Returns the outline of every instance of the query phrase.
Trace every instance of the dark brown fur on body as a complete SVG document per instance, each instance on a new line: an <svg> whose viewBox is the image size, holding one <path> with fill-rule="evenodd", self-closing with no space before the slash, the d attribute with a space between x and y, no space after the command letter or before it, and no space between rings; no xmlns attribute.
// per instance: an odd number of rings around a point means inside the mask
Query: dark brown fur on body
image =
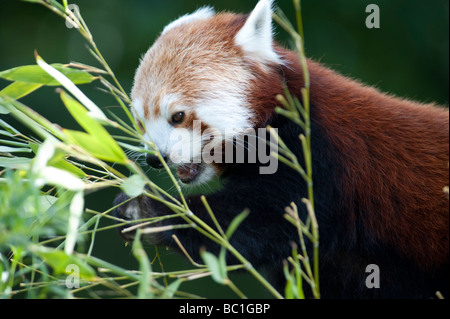
<svg viewBox="0 0 450 319"><path fill-rule="evenodd" d="M391 245L414 260L425 269L431 269L448 263L449 235L449 204L443 192L443 187L449 184L449 110L432 104L425 105L389 96L371 88L337 74L315 62L309 61L308 66L311 79L311 103L315 110L316 121L324 130L331 141L340 152L341 160L346 164L346 170L340 174L344 202L341 204L350 212L364 214L360 216L349 214L350 222L356 218L363 218L367 231L372 233L382 242ZM303 82L300 66L291 53L291 65L296 65L296 72L284 69L285 79L291 90L299 95Z"/></svg>
<svg viewBox="0 0 450 319"><path fill-rule="evenodd" d="M413 259L425 269L448 263L449 235L449 226L448 202L443 191L444 186L449 185L449 109L431 104L425 105L391 96L338 74L316 62L308 59L308 67L310 75L310 102L315 111L315 120L324 130L331 141L340 152L341 160L346 164L346 170L341 173L341 185L345 200L342 204L351 212L358 210L363 216L367 231L372 232L381 241L392 245ZM303 72L295 53L277 46L277 50L287 63L281 70L276 67L268 74L261 72L250 92L252 105L260 116L262 127L274 113L274 108L279 104L274 97L282 92L281 83L286 83L290 91L301 99L301 90L304 86ZM350 223L357 217L349 215Z"/></svg>

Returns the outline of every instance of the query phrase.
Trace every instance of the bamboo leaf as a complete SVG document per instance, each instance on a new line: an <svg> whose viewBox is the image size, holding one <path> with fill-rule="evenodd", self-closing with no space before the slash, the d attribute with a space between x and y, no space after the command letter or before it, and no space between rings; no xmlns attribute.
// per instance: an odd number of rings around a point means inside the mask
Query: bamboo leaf
<svg viewBox="0 0 450 319"><path fill-rule="evenodd" d="M143 247L140 239L141 234L139 229L136 234L135 238L133 242L132 250L134 257L138 260L140 267L141 274L140 279L140 283L138 289L138 298L143 299L154 297L151 289L152 277L152 269L147 255Z"/></svg>
<svg viewBox="0 0 450 319"><path fill-rule="evenodd" d="M218 258L220 270L220 272L224 278L227 278L227 272L226 255L227 249L224 247L222 247Z"/></svg>
<svg viewBox="0 0 450 319"><path fill-rule="evenodd" d="M67 171L53 167L49 166L44 168L40 171L40 176L44 181L38 180L37 186L43 186L40 184L47 184L61 187L68 190L76 191L80 191L84 189L85 183L80 179L71 173Z"/></svg>
<svg viewBox="0 0 450 319"><path fill-rule="evenodd" d="M74 255L67 255L64 251L53 249L46 248L42 246L33 246L31 250L38 256L42 259L49 265L53 268L55 274L60 275L64 274L71 275L68 271L68 266L75 265L79 268L79 275L81 279L91 280L95 278L96 274L95 270L79 257Z"/></svg>
<svg viewBox="0 0 450 319"><path fill-rule="evenodd" d="M124 160L120 157L119 157L109 148L99 140L95 138L91 135L83 132L68 130L64 130L64 132L69 138L73 143L81 147L90 154L94 156L99 159L111 162L115 162L124 163Z"/></svg>
<svg viewBox="0 0 450 319"><path fill-rule="evenodd" d="M21 148L6 146L1 146L0 144L0 153L26 153L31 152L31 149L27 148Z"/></svg>
<svg viewBox="0 0 450 319"><path fill-rule="evenodd" d="M16 142L16 141L0 139L0 144L5 145L20 147L25 148L30 148L29 144L20 142ZM1 135L1 131L0 133Z"/></svg>
<svg viewBox="0 0 450 319"><path fill-rule="evenodd" d="M75 193L69 208L70 213L69 217L67 234L65 244L65 253L72 256L77 240L78 230L84 209L84 195L82 191L77 191L79 192Z"/></svg>
<svg viewBox="0 0 450 319"><path fill-rule="evenodd" d="M17 100L33 92L43 86L41 85L43 84L35 83L31 83L16 81L0 91L0 95L4 95L8 96L13 99ZM1 111L1 106L0 108L0 113Z"/></svg>
<svg viewBox="0 0 450 319"><path fill-rule="evenodd" d="M11 137L15 137L13 136L15 135L9 132L4 130L0 130L0 135Z"/></svg>
<svg viewBox="0 0 450 319"><path fill-rule="evenodd" d="M0 126L3 127L6 131L6 132L2 130L2 135L11 136L17 135L21 135L21 133L16 129L10 125L6 122L0 119ZM0 102L2 102L1 98L0 97ZM5 133L7 132L11 134L9 134Z"/></svg>
<svg viewBox="0 0 450 319"><path fill-rule="evenodd" d="M46 140L43 144L41 144L33 160L33 163L31 168L31 172L34 174L39 174L45 167L46 169L47 164L52 157L54 156L56 147L54 142L50 140Z"/></svg>
<svg viewBox="0 0 450 319"><path fill-rule="evenodd" d="M39 206L44 212L48 210L58 199L59 198L49 195L42 195L38 197L39 202Z"/></svg>
<svg viewBox="0 0 450 319"><path fill-rule="evenodd" d="M223 273L223 268L220 263L221 263L219 259L214 255L213 254L206 251L202 251L204 252L201 252L201 256L205 264L211 272L212 279L216 282L220 284L224 284L225 281L227 277L226 278L226 273Z"/></svg>
<svg viewBox="0 0 450 319"><path fill-rule="evenodd" d="M12 114L20 121L38 134L43 140L45 139L54 138L47 132L49 132L54 136L66 142L66 137L62 133L59 127L58 127L32 109L19 102L20 101L13 100L8 97L4 97L0 96L0 104L5 105ZM7 131L12 133L16 135L24 135L10 125L0 119L0 126L3 126Z"/></svg>
<svg viewBox="0 0 450 319"><path fill-rule="evenodd" d="M35 154L37 154L38 150L40 145L35 143L29 142L29 144L28 144L30 148L33 152Z"/></svg>
<svg viewBox="0 0 450 319"><path fill-rule="evenodd" d="M176 280L167 286L162 295L160 298L163 299L172 299L175 293L179 288L183 281L181 278Z"/></svg>
<svg viewBox="0 0 450 319"><path fill-rule="evenodd" d="M14 68L0 72L0 78L2 78L11 81L15 81L27 83L51 86L60 86L60 83L38 65L27 65ZM89 73L83 70L67 67L62 64L51 64L52 67L63 74L75 84L88 84L98 78Z"/></svg>
<svg viewBox="0 0 450 319"><path fill-rule="evenodd" d="M35 51L36 61L40 68L62 85L78 99L90 112L93 117L103 120L108 120L104 114L100 108L94 103L77 87L73 81L72 81L61 72L45 62Z"/></svg>
<svg viewBox="0 0 450 319"><path fill-rule="evenodd" d="M241 224L248 216L249 215L249 211L248 210L244 210L242 213L235 217L231 223L230 224L226 232L226 235L228 239L229 240L233 234Z"/></svg>
<svg viewBox="0 0 450 319"><path fill-rule="evenodd" d="M66 161L65 154L61 152L57 152L53 158L48 162L48 165L68 172L76 176L77 177L82 178L86 177L86 174L80 169L74 165Z"/></svg>
<svg viewBox="0 0 450 319"><path fill-rule="evenodd" d="M285 291L285 298L288 299L294 299L298 298L296 288L294 284L294 280L293 275L288 271L287 264L284 269L286 281Z"/></svg>
<svg viewBox="0 0 450 319"><path fill-rule="evenodd" d="M135 197L139 196L144 193L146 181L139 175L133 175L124 181L124 182L121 186L121 187L125 193L129 196L134 198Z"/></svg>
<svg viewBox="0 0 450 319"><path fill-rule="evenodd" d="M88 134L81 132L67 130L63 130L72 140L76 144L80 146L93 155L101 159L113 162L125 163L127 159L126 155L117 143L108 132L97 120L90 117L87 109L63 91L61 93L61 98L68 110L75 119L88 133Z"/></svg>
<svg viewBox="0 0 450 319"><path fill-rule="evenodd" d="M69 170L62 169L49 165L52 160L55 160L55 156L58 157L55 144L52 141L48 140L41 144L35 157L32 161L31 172L37 176L35 183L35 187L41 187L46 184L50 185L59 186L65 189L79 192L83 190L85 186L84 182ZM55 162L58 162L57 157Z"/></svg>
<svg viewBox="0 0 450 319"><path fill-rule="evenodd" d="M1 105L0 106L0 114L9 114L10 112L9 110Z"/></svg>
<svg viewBox="0 0 450 319"><path fill-rule="evenodd" d="M28 169L31 162L31 159L29 158L18 157L10 158L4 157L0 157L0 167L6 168L17 169Z"/></svg>

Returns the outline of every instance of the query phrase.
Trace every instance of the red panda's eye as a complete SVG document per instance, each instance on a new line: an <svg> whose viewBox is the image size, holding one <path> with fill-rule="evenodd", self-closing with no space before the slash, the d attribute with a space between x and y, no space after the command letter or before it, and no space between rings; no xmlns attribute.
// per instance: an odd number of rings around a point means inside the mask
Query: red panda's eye
<svg viewBox="0 0 450 319"><path fill-rule="evenodd" d="M185 113L183 112L180 112L176 113L172 116L171 121L172 124L180 124L184 121L185 115Z"/></svg>

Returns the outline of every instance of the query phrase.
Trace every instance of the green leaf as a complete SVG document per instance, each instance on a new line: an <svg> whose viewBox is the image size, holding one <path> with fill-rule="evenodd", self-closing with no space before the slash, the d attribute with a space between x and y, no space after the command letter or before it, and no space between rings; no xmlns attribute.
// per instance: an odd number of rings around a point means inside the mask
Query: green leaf
<svg viewBox="0 0 450 319"><path fill-rule="evenodd" d="M211 272L212 279L216 282L220 284L224 284L225 280L226 280L227 276L226 272L224 272L224 268L226 271L226 266L220 264L224 262L223 261L222 259L223 258L219 259L214 255L206 251L202 251L204 252L201 252L201 256L205 264Z"/></svg>
<svg viewBox="0 0 450 319"><path fill-rule="evenodd" d="M15 137L13 136L15 135L9 132L4 130L0 130L0 135L11 137Z"/></svg>
<svg viewBox="0 0 450 319"><path fill-rule="evenodd" d="M29 146L31 150L32 150L34 154L38 154L37 153L38 150L40 145L35 143L29 142Z"/></svg>
<svg viewBox="0 0 450 319"><path fill-rule="evenodd" d="M68 110L77 122L90 134L95 135L100 134L105 135L109 135L105 130L99 122L95 119L89 116L88 111L84 106L74 99L68 94L65 91L61 91L60 97L63 102Z"/></svg>
<svg viewBox="0 0 450 319"><path fill-rule="evenodd" d="M93 155L101 159L113 162L124 163L127 161L126 155L117 143L111 136L107 130L95 119L89 116L88 110L82 105L62 90L61 94L61 98L64 103L71 114L75 119L88 133L80 132L79 131L65 130L64 131L74 143L80 146Z"/></svg>
<svg viewBox="0 0 450 319"><path fill-rule="evenodd" d="M227 278L227 273L228 273L227 269L226 258L226 254L227 250L225 247L221 247L221 251L220 251L218 260L219 262L220 271L223 275L224 278Z"/></svg>
<svg viewBox="0 0 450 319"><path fill-rule="evenodd" d="M31 162L31 158L16 157L12 158L0 157L0 167L16 169L25 169L29 168Z"/></svg>
<svg viewBox="0 0 450 319"><path fill-rule="evenodd" d="M6 108L10 110L17 120L21 122L41 137L42 139L53 138L49 133L49 132L61 140L66 141L67 139L61 131L59 127L52 123L32 109L26 106L18 101L12 99L6 96L4 97L0 96L0 105L6 105ZM16 135L23 135L17 130L5 122L0 119L0 126L3 126L7 131L12 133Z"/></svg>
<svg viewBox="0 0 450 319"><path fill-rule="evenodd" d="M90 266L83 260L75 255L67 255L64 251L51 249L40 246L33 246L32 251L34 253L42 259L49 265L53 268L55 275L63 275L61 274L73 275L69 270L69 266L76 266L79 271L79 277L83 279L90 280L96 277L96 273L94 269Z"/></svg>
<svg viewBox="0 0 450 319"><path fill-rule="evenodd" d="M288 299L294 299L296 298L296 294L297 292L294 286L294 278L293 274L289 272L289 269L287 264L285 264L283 268L284 275L286 280L285 293L285 298Z"/></svg>
<svg viewBox="0 0 450 319"><path fill-rule="evenodd" d="M146 181L139 175L133 175L127 179L122 183L121 187L126 194L131 197L135 197L139 196L144 192Z"/></svg>
<svg viewBox="0 0 450 319"><path fill-rule="evenodd" d="M21 135L21 133L16 129L10 125L6 122L0 119L0 126L2 126L9 134L4 133L3 129L2 131L2 135L12 136L17 135ZM13 135L10 135L11 134Z"/></svg>
<svg viewBox="0 0 450 319"><path fill-rule="evenodd" d="M38 197L39 202L39 206L42 210L44 212L48 210L58 199L59 198L49 195L42 195Z"/></svg>
<svg viewBox="0 0 450 319"><path fill-rule="evenodd" d="M1 105L0 106L0 114L9 114L10 112L9 110Z"/></svg>
<svg viewBox="0 0 450 319"><path fill-rule="evenodd" d="M236 230L241 224L248 216L250 212L248 210L244 210L242 213L235 217L231 223L230 224L226 232L226 235L228 239L228 241Z"/></svg>
<svg viewBox="0 0 450 319"><path fill-rule="evenodd" d="M177 292L180 286L183 281L181 278L179 278L167 286L160 298L163 299L172 299L175 293L176 292Z"/></svg>
<svg viewBox="0 0 450 319"><path fill-rule="evenodd" d="M14 141L12 140L8 140L0 139L0 145L7 145L19 147L26 148L30 148L29 145L29 144L21 142ZM1 135L1 131L0 133Z"/></svg>
<svg viewBox="0 0 450 319"><path fill-rule="evenodd" d="M66 254L71 255L73 254L76 245L79 232L78 228L82 220L82 215L84 211L84 205L85 203L83 191L79 191L74 194L71 202L69 208L69 212L70 212L69 216L67 232L64 250Z"/></svg>
<svg viewBox="0 0 450 319"><path fill-rule="evenodd" d="M285 289L285 298L288 299L295 299L295 289L293 285L293 281L291 277L288 278Z"/></svg>
<svg viewBox="0 0 450 319"><path fill-rule="evenodd" d="M5 146L1 146L0 144L0 153L26 153L31 152L31 149L27 148L20 148Z"/></svg>
<svg viewBox="0 0 450 319"><path fill-rule="evenodd" d="M76 166L68 162L67 161L66 155L62 150L56 149L54 154L52 158L48 161L48 166L50 166L61 169L67 171L80 178L82 178L86 177L86 175L83 170L82 170ZM29 145L33 153L37 154L39 148L42 144L41 145L29 142Z"/></svg>
<svg viewBox="0 0 450 319"><path fill-rule="evenodd" d="M60 86L60 83L51 76L46 72L38 65L28 65L14 68L0 72L0 77L7 80L14 81L37 84L51 86ZM64 66L63 64L51 64L51 66L59 71L69 78L73 83L78 84L86 84L90 83L98 78L94 76L83 70L80 70Z"/></svg>
<svg viewBox="0 0 450 319"><path fill-rule="evenodd" d="M138 298L142 299L153 298L153 293L151 289L152 279L152 271L151 264L147 255L142 245L141 240L141 234L139 228L134 239L132 248L132 252L134 256L138 261L140 266L141 275L140 276L140 283L138 289Z"/></svg>
<svg viewBox="0 0 450 319"><path fill-rule="evenodd" d="M93 138L93 136L83 132L68 130L64 130L64 132L69 138L73 143L81 147L90 154L101 160L112 162L118 162L122 163L122 159L119 157L109 148L100 141Z"/></svg>
<svg viewBox="0 0 450 319"><path fill-rule="evenodd" d="M48 64L35 52L36 61L39 66L49 75L53 78L71 93L89 110L92 117L106 121L107 119L105 115L101 109L94 103L76 86L74 82L57 69Z"/></svg>
<svg viewBox="0 0 450 319"><path fill-rule="evenodd" d="M17 100L33 92L43 86L41 85L43 84L29 83L16 81L0 91L0 95L4 95L8 96L13 99ZM1 112L1 106L0 108L0 114Z"/></svg>
<svg viewBox="0 0 450 319"><path fill-rule="evenodd" d="M86 174L80 169L74 165L66 161L65 154L61 152L57 152L57 153L48 163L48 165L57 168L67 171L80 178L82 178L86 177Z"/></svg>

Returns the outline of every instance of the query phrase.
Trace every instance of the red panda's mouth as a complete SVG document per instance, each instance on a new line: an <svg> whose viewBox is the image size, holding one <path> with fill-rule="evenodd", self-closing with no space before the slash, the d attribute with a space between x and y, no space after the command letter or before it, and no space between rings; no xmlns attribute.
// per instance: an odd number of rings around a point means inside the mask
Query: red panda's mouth
<svg viewBox="0 0 450 319"><path fill-rule="evenodd" d="M184 164L178 167L177 170L177 174L181 182L185 184L189 184L195 181L200 174L202 170L202 166L200 164L194 163L190 163L188 164Z"/></svg>

